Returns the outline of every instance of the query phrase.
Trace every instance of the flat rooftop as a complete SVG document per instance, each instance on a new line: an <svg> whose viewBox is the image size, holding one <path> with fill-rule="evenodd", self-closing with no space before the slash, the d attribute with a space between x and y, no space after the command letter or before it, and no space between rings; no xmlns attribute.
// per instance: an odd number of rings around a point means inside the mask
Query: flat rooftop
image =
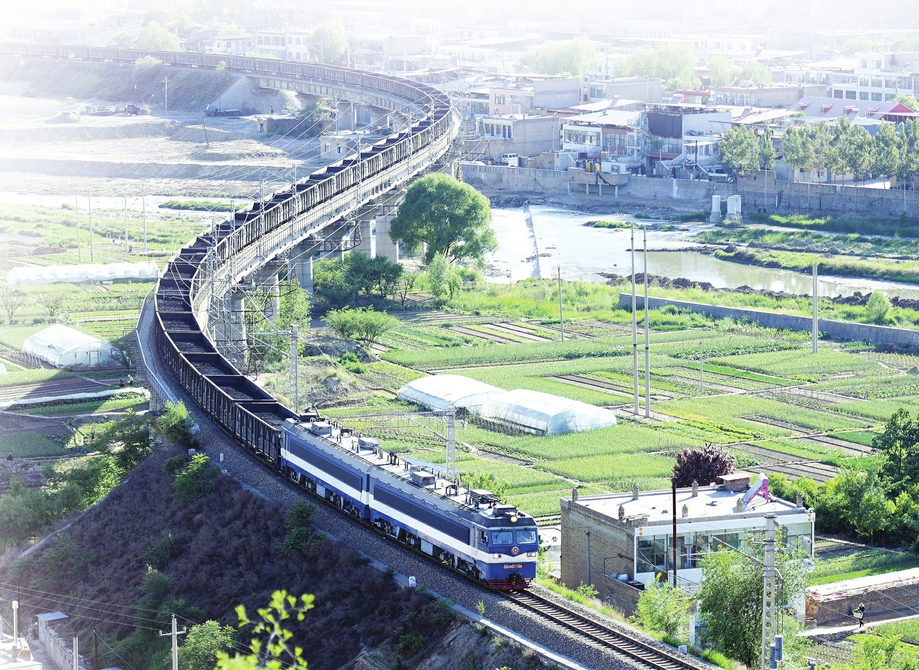
<svg viewBox="0 0 919 670"><path fill-rule="evenodd" d="M768 502L758 495L753 498L744 512L735 512L737 503L747 491L734 492L717 486L698 486L698 496L693 496L691 488L676 489L678 523L722 519L762 518L765 514L772 513L782 516L793 514L806 514L807 510L787 501L775 498ZM632 492L595 496L583 496L573 503L618 520L620 504L624 509L626 519L648 518L643 525L672 524L672 490L666 490L640 492L638 499L632 499ZM683 518L682 509L685 504L688 509L688 516Z"/></svg>

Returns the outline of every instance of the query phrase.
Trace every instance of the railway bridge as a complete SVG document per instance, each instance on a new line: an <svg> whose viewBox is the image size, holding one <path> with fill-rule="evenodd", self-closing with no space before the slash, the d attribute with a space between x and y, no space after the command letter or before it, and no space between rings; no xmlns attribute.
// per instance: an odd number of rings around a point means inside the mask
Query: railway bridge
<svg viewBox="0 0 919 670"><path fill-rule="evenodd" d="M276 290L278 268L287 265L303 284L309 284L311 259L315 250L348 249L359 233L341 221L362 210L365 220L375 201L392 203L392 192L443 157L459 132L459 119L445 94L429 86L389 75L359 71L336 66L214 54L77 46L10 44L0 44L0 53L36 58L131 62L150 56L171 67L219 69L253 78L261 87L283 89L349 101L350 107L362 105L384 111L398 131L363 147L291 185L288 190L271 194L192 241L170 265L159 284L157 310L182 311L195 320L186 326L199 329L224 357L234 362L242 358L245 341L243 299L245 285L266 287L269 294Z"/></svg>

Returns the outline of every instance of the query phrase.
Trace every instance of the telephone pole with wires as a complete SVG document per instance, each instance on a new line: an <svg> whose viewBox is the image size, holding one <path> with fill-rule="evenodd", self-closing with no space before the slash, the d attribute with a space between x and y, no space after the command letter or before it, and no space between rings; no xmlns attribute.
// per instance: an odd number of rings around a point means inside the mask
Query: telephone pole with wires
<svg viewBox="0 0 919 670"><path fill-rule="evenodd" d="M172 670L178 670L178 646L177 641L178 635L183 635L187 632L184 627L180 632L177 628L177 623L176 616L172 613L171 622L171 632L167 633L160 631L159 636L168 636L172 638L171 641Z"/></svg>

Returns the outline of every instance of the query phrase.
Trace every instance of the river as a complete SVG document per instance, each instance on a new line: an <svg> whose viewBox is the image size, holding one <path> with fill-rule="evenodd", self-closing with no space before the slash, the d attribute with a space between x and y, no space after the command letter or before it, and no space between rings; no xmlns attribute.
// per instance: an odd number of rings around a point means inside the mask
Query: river
<svg viewBox="0 0 919 670"><path fill-rule="evenodd" d="M593 220L627 221L633 218L622 214L587 214L550 206L531 206L529 212L532 222L528 223L525 209L492 209L492 224L498 238L499 250L487 259L493 271L489 280L497 282L517 281L530 277L555 277L559 267L563 278L602 281L601 272L631 275L631 231L627 229L603 229L584 226L585 222ZM650 274L710 283L718 288L735 288L746 285L752 288L810 295L812 286L811 275L792 271L746 265L719 260L710 255L686 249L694 246L693 235L712 226L706 224L676 225L676 230L665 231L650 229L647 234L648 254L648 270ZM818 278L818 291L821 296L849 295L881 290L889 296L919 299L919 285L868 279L823 276ZM644 271L641 230L635 230L635 263L638 274Z"/></svg>

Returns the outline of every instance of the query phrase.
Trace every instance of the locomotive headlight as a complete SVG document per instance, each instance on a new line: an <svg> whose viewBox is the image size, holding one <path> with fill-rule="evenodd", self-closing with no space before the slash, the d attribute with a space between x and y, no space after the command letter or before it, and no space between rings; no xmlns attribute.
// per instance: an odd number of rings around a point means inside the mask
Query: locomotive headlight
<svg viewBox="0 0 919 670"><path fill-rule="evenodd" d="M538 556L538 552L527 552L527 557L532 557L530 558L536 557Z"/></svg>
<svg viewBox="0 0 919 670"><path fill-rule="evenodd" d="M498 553L494 553L492 558L499 559L501 555Z"/></svg>
<svg viewBox="0 0 919 670"><path fill-rule="evenodd" d="M516 523L518 520L518 516L516 515L512 515L510 518L510 522L512 523Z"/></svg>

